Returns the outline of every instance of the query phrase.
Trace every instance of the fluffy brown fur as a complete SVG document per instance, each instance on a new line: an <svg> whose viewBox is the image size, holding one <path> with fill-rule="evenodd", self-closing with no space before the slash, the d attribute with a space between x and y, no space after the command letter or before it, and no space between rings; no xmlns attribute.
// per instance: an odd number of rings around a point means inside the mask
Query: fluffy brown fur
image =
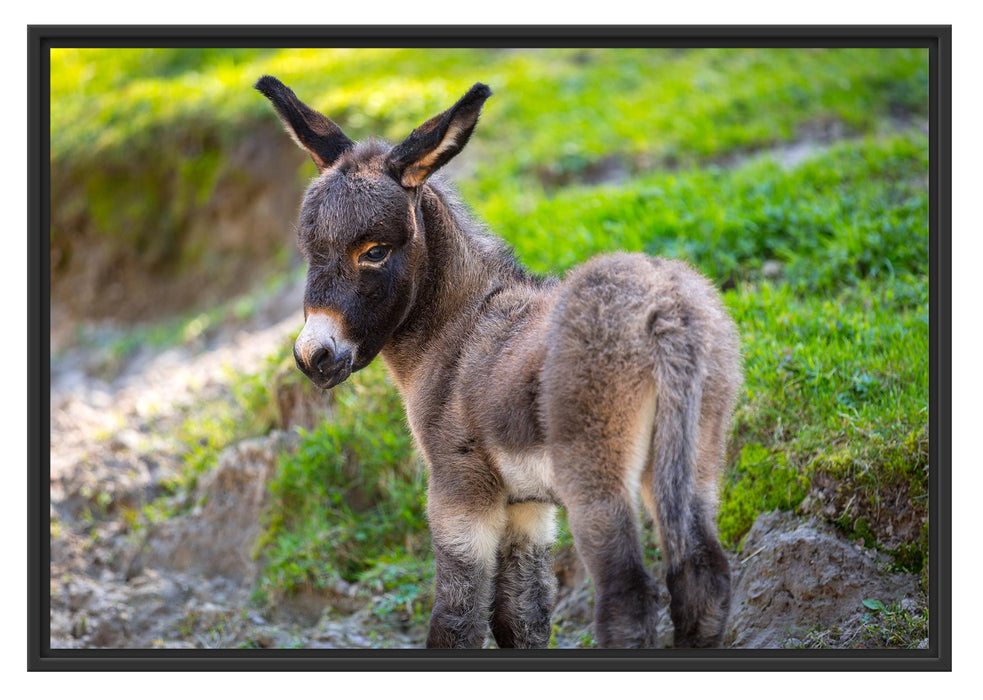
<svg viewBox="0 0 983 700"><path fill-rule="evenodd" d="M735 395L741 379L737 332L712 285L684 263L636 254L612 254L593 259L559 281L529 276L502 242L481 230L433 173L460 151L471 135L489 90L479 83L447 111L426 122L396 147L373 141L355 145L329 120L309 108L275 78L265 77L256 85L273 103L293 138L309 152L322 173L306 193L299 220L299 244L310 265L304 303L307 323L294 351L299 367L320 387L334 386L381 354L400 390L415 439L429 466L428 510L436 565L436 590L428 640L429 647L480 647L490 628L500 647L545 647L556 586L551 564L555 506L566 507L575 542L596 589L596 637L602 647L650 647L656 645L657 583L644 566L637 521L638 495L650 510L661 534L677 646L718 646L729 609L729 567L715 535L717 484Z"/></svg>

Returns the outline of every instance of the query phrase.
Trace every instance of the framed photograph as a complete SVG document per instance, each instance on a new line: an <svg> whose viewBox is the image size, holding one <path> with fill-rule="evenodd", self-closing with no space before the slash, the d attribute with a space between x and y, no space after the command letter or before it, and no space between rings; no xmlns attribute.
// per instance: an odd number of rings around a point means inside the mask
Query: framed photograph
<svg viewBox="0 0 983 700"><path fill-rule="evenodd" d="M948 26L626 26L260 27L39 26L29 28L29 668L35 670L949 670L951 662L950 210L951 30Z"/></svg>

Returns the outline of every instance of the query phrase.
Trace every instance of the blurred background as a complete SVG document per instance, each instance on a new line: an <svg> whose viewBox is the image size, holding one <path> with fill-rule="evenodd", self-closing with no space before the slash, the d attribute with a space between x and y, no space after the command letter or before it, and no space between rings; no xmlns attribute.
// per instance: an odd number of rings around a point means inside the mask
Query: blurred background
<svg viewBox="0 0 983 700"><path fill-rule="evenodd" d="M287 647L420 646L429 613L433 572L424 512L426 475L411 446L401 405L381 366L372 366L327 395L312 390L294 367L290 348L300 326L303 270L294 239L299 197L317 169L287 136L253 83L263 74L274 74L356 140L378 135L395 143L481 80L494 90L466 150L444 169L465 201L535 272L561 273L603 250L632 250L686 259L719 285L742 333L747 377L734 424L718 524L735 570L735 603L727 643L739 647L917 647L927 640L928 308L928 51L893 49L397 50L57 49L51 50L52 638L53 647ZM563 526L556 551L561 592L553 645L591 647L591 588ZM658 539L646 528L646 555L660 568Z"/></svg>

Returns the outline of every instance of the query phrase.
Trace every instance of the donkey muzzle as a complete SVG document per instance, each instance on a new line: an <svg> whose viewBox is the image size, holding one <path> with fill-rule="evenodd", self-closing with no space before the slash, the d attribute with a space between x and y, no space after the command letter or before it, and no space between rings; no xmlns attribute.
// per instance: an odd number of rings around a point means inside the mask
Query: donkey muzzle
<svg viewBox="0 0 983 700"><path fill-rule="evenodd" d="M352 374L355 351L354 345L345 339L342 325L336 316L323 313L313 313L308 315L306 324L294 345L293 354L298 367L314 384L323 389L328 389L346 380Z"/></svg>
<svg viewBox="0 0 983 700"><path fill-rule="evenodd" d="M354 359L353 354L349 351L338 354L331 349L323 347L318 348L309 355L309 361L305 360L294 347L294 357L298 367L309 379L322 389L329 389L343 382L351 375Z"/></svg>

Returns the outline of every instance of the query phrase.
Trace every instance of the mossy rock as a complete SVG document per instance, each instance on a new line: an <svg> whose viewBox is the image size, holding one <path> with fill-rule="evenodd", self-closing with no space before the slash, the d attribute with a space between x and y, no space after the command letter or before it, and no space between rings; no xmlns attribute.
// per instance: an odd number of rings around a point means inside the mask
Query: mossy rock
<svg viewBox="0 0 983 700"><path fill-rule="evenodd" d="M835 524L848 534L863 539L867 546L875 547L894 555L896 568L919 573L927 560L928 544L928 443L927 428L923 426L910 432L903 440L879 444L876 440L861 453L845 448L838 452L818 457L813 464L809 496L802 506L803 511L818 515Z"/></svg>

